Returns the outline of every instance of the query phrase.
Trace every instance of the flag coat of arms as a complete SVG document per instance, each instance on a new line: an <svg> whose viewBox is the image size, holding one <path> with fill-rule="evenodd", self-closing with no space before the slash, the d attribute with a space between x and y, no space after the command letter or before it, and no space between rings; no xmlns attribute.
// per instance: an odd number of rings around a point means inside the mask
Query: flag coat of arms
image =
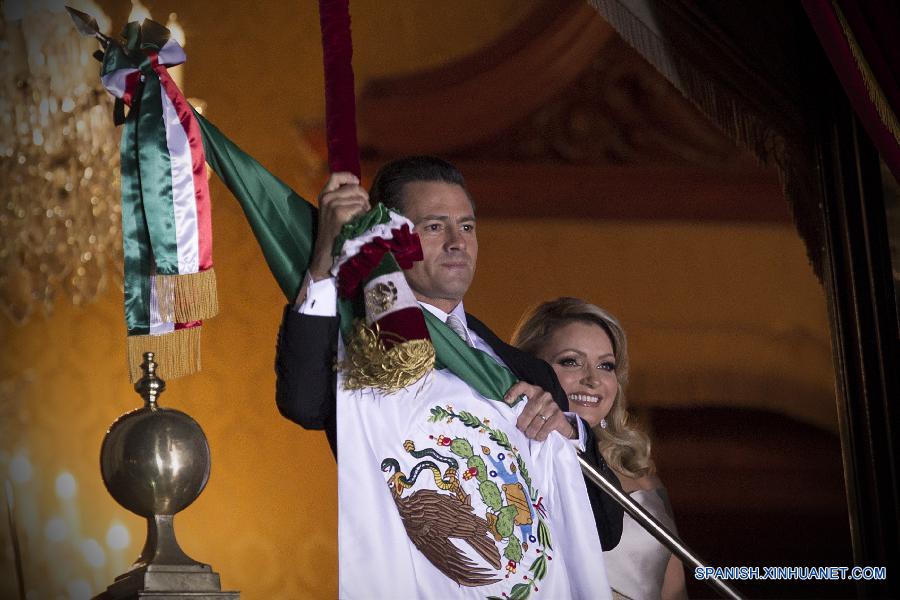
<svg viewBox="0 0 900 600"><path fill-rule="evenodd" d="M575 451L568 441L555 432L544 442L529 440L514 426L525 402L512 406L485 398L448 369L435 369L410 387L389 394L374 388L345 390L343 375L339 373L337 387L339 494L339 598L610 598L600 543Z"/></svg>

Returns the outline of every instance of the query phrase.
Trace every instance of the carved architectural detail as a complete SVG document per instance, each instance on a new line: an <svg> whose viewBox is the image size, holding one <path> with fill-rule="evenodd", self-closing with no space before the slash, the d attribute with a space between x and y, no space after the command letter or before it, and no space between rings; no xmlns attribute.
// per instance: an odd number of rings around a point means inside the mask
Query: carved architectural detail
<svg viewBox="0 0 900 600"><path fill-rule="evenodd" d="M471 158L580 164L638 164L687 163L708 166L727 164L749 159L748 155L720 132L651 66L618 37L614 37L603 47L580 77L558 93L555 98L495 139L454 154Z"/></svg>

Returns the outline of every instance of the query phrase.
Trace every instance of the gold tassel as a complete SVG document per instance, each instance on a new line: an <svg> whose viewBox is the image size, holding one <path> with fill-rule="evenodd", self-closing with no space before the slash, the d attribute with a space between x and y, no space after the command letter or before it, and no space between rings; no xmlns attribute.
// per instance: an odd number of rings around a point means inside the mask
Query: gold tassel
<svg viewBox="0 0 900 600"><path fill-rule="evenodd" d="M156 275L151 277L151 284L153 287L158 313L163 323L175 323L175 283L172 276Z"/></svg>
<svg viewBox="0 0 900 600"><path fill-rule="evenodd" d="M175 276L175 315L177 322L185 323L214 317L218 313L217 286L214 268L192 274Z"/></svg>
<svg viewBox="0 0 900 600"><path fill-rule="evenodd" d="M345 373L344 388L350 390L360 389L369 387L378 389L386 393L393 393L405 388L419 380L434 367L435 351L430 339L405 341L398 339L399 343L388 350L380 338L377 323L374 329L369 327L363 321L357 321L345 349L346 357L337 366Z"/></svg>
<svg viewBox="0 0 900 600"><path fill-rule="evenodd" d="M186 323L212 318L218 313L217 288L214 268L195 273L179 275L157 275L153 277L153 283L157 291L157 302L160 316L163 322Z"/></svg>
<svg viewBox="0 0 900 600"><path fill-rule="evenodd" d="M132 383L137 382L142 376L142 371L140 367L145 352L151 351L155 353L155 360L158 365L158 373L162 379L167 380L199 372L201 368L200 353L200 326L176 330L170 333L161 335L140 335L127 337L127 356L130 378Z"/></svg>

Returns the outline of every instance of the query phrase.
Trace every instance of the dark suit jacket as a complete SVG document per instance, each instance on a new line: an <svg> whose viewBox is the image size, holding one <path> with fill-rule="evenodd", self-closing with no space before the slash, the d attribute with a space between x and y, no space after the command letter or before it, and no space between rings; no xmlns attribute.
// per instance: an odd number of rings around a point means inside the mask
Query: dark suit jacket
<svg viewBox="0 0 900 600"><path fill-rule="evenodd" d="M302 315L289 305L285 310L278 337L276 353L276 403L282 415L307 429L324 430L332 450L336 457L336 379L333 367L337 348L338 318ZM539 386L551 393L563 411L568 411L568 399L550 365L505 343L473 316L467 314L468 326L488 344L520 380ZM623 526L623 508L590 482L585 481L602 546L606 551L614 548L620 540ZM618 481L598 451L595 438L589 427L585 426L587 432L585 459L618 485Z"/></svg>

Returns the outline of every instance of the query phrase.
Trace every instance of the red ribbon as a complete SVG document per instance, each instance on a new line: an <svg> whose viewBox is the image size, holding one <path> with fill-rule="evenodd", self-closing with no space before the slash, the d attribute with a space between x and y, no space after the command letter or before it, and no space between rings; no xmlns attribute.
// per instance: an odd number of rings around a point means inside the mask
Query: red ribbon
<svg viewBox="0 0 900 600"><path fill-rule="evenodd" d="M349 0L319 0L320 24L321 28L324 65L325 102L326 116L326 135L329 159L329 167L331 172L349 171L359 177L361 172L355 119L356 115L349 6Z"/></svg>
<svg viewBox="0 0 900 600"><path fill-rule="evenodd" d="M423 259L423 255L418 234L410 230L408 224L404 224L398 229L391 230L394 236L390 239L376 237L362 247L358 253L343 263L338 271L338 294L344 298L350 298L356 295L360 287L372 272L380 263L384 256L388 251L392 252L399 266L405 270L411 268L414 263Z"/></svg>

